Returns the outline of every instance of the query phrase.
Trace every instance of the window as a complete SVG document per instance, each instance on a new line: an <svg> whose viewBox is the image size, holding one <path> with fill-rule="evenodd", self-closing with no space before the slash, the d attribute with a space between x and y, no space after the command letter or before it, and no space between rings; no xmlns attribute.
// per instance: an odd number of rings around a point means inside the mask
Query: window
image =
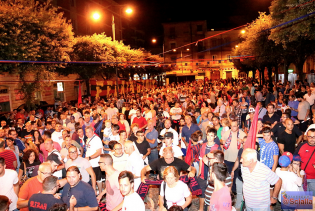
<svg viewBox="0 0 315 211"><path fill-rule="evenodd" d="M175 36L175 27L170 27L170 36Z"/></svg>
<svg viewBox="0 0 315 211"><path fill-rule="evenodd" d="M176 43L170 43L170 48L172 49L176 48Z"/></svg>
<svg viewBox="0 0 315 211"><path fill-rule="evenodd" d="M216 55L212 55L212 60L215 61L217 57Z"/></svg>
<svg viewBox="0 0 315 211"><path fill-rule="evenodd" d="M198 51L203 51L204 50L203 43L204 42L198 42Z"/></svg>
<svg viewBox="0 0 315 211"><path fill-rule="evenodd" d="M203 62L205 57L203 56L205 55L200 55L199 57L198 55L199 62Z"/></svg>
<svg viewBox="0 0 315 211"><path fill-rule="evenodd" d="M227 55L227 59L230 60L231 59L231 55Z"/></svg>
<svg viewBox="0 0 315 211"><path fill-rule="evenodd" d="M202 32L203 30L203 26L201 25L197 25L197 32Z"/></svg>

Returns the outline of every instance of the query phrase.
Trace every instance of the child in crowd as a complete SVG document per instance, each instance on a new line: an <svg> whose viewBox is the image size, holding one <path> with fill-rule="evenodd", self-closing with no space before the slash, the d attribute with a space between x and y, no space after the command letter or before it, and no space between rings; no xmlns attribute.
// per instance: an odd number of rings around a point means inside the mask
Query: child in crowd
<svg viewBox="0 0 315 211"><path fill-rule="evenodd" d="M302 158L298 155L293 155L292 162L290 166L289 167L289 171L293 172L294 173L299 177L303 179L304 175L305 175L305 171L300 169L301 159ZM303 186L300 186L299 189L299 191L304 191L303 188Z"/></svg>
<svg viewBox="0 0 315 211"><path fill-rule="evenodd" d="M116 141L109 141L108 146L109 147L105 149L110 152L109 153L111 156L114 152L114 148L115 144L119 143Z"/></svg>
<svg viewBox="0 0 315 211"><path fill-rule="evenodd" d="M200 149L201 145L202 144L198 143L200 138L197 133L199 131L194 132L191 136L191 141L192 145L191 150L192 156L191 154L192 160L192 167L193 165L196 169L196 175L199 175L199 164L200 158L199 160L200 154Z"/></svg>
<svg viewBox="0 0 315 211"><path fill-rule="evenodd" d="M103 141L102 141L104 145L103 148L106 154L107 153L110 151L104 149L108 149L108 144L110 140L109 136L110 137L112 135L111 122L110 120L106 120L105 123L105 127L103 133Z"/></svg>
<svg viewBox="0 0 315 211"><path fill-rule="evenodd" d="M119 141L120 140L119 131L120 128L118 124L114 124L112 128L112 133L109 137L110 141L117 140L115 141Z"/></svg>
<svg viewBox="0 0 315 211"><path fill-rule="evenodd" d="M279 193L278 199L281 203L281 193L284 191L299 191L302 184L302 178L297 175L293 172L289 171L290 166L291 162L289 157L285 155L282 155L279 159L279 164L281 167L280 169L279 166L276 170L276 174L282 179L282 184L281 189Z"/></svg>
<svg viewBox="0 0 315 211"><path fill-rule="evenodd" d="M222 137L224 133L230 129L229 126L230 128L230 120L229 122L228 118L224 118L221 120L221 124L223 128L222 127L221 136Z"/></svg>

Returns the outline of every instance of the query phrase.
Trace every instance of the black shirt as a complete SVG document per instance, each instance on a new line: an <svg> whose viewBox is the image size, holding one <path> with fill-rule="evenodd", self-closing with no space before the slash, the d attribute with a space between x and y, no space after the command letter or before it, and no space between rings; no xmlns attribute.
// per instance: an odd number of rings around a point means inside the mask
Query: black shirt
<svg viewBox="0 0 315 211"><path fill-rule="evenodd" d="M21 138L25 138L26 140L30 139L33 140L33 132L35 131L31 130L29 133L26 129L23 129L21 132Z"/></svg>
<svg viewBox="0 0 315 211"><path fill-rule="evenodd" d="M37 174L36 168L37 170L38 168L41 163L40 161L35 161L31 164L28 162L27 161L24 166L24 163L25 162L22 162L19 168L20 169L24 172L22 173L25 174L25 170L29 179L30 178L38 175Z"/></svg>
<svg viewBox="0 0 315 211"><path fill-rule="evenodd" d="M47 211L53 206L56 204L63 204L63 203L60 199L56 199L52 194L48 194L36 193L31 196L28 202L28 205L29 211Z"/></svg>
<svg viewBox="0 0 315 211"><path fill-rule="evenodd" d="M278 122L280 123L278 123L273 127L271 131L272 131L275 137L277 137L284 131L285 131L286 128L285 127L282 123ZM294 126L292 132L298 137L302 135L302 133L299 128L295 125Z"/></svg>
<svg viewBox="0 0 315 211"><path fill-rule="evenodd" d="M275 113L270 117L269 116L267 112L266 114L263 118L263 123L266 123L267 121L271 122L272 125L275 121L280 122L280 116Z"/></svg>
<svg viewBox="0 0 315 211"><path fill-rule="evenodd" d="M295 150L296 139L298 136L292 132L292 134L289 134L285 131L284 131L279 135L278 142L279 144L283 144L284 146L284 152L292 152L290 153L294 154Z"/></svg>
<svg viewBox="0 0 315 211"><path fill-rule="evenodd" d="M176 158L174 158L174 160L172 163L168 164L165 162L164 158L160 158L150 163L149 165L152 170L158 172L160 177L160 179L164 179L163 174L164 171L166 167L170 166L174 166L177 170L180 175L181 170L182 171L186 171L188 170L190 166L184 161L180 159Z"/></svg>
<svg viewBox="0 0 315 211"><path fill-rule="evenodd" d="M141 155L142 154L144 155L148 153L148 149L150 149L150 145L148 141L144 140L142 143L138 143L136 140L135 143Z"/></svg>

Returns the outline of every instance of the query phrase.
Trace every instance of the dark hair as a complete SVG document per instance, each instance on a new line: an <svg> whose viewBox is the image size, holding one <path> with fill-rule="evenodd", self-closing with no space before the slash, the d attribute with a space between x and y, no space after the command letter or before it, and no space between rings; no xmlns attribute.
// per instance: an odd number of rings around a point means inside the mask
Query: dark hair
<svg viewBox="0 0 315 211"><path fill-rule="evenodd" d="M169 211L183 211L183 208L182 207L177 205L174 205L167 210Z"/></svg>
<svg viewBox="0 0 315 211"><path fill-rule="evenodd" d="M28 163L29 163L29 160L28 160L32 152L34 152L35 156L35 158L34 162L39 161L39 157L37 153L34 149L29 149L24 153L22 158L23 162Z"/></svg>
<svg viewBox="0 0 315 211"><path fill-rule="evenodd" d="M138 130L136 133L137 136L139 134L142 133L140 134L145 133L141 130Z"/></svg>
<svg viewBox="0 0 315 211"><path fill-rule="evenodd" d="M262 133L271 133L271 131L270 127L263 127L262 129Z"/></svg>
<svg viewBox="0 0 315 211"><path fill-rule="evenodd" d="M224 182L227 177L228 172L226 164L217 162L215 162L212 166L212 171L215 175L218 180L222 182Z"/></svg>
<svg viewBox="0 0 315 211"><path fill-rule="evenodd" d="M224 161L224 152L220 150L213 150L212 152L214 157L221 163L225 162Z"/></svg>
<svg viewBox="0 0 315 211"><path fill-rule="evenodd" d="M217 133L217 130L214 128L209 128L208 130L207 128L206 134L211 133L213 133L216 137Z"/></svg>
<svg viewBox="0 0 315 211"><path fill-rule="evenodd" d="M54 188L56 187L57 182L58 178L54 176L47 176L49 177L45 178L42 184L43 190L46 191L50 191Z"/></svg>
<svg viewBox="0 0 315 211"><path fill-rule="evenodd" d="M11 135L11 133L16 131L17 130L12 130L12 129L8 131L8 134Z"/></svg>
<svg viewBox="0 0 315 211"><path fill-rule="evenodd" d="M77 122L76 124L75 122L74 128L75 126L75 130L77 133L79 129L82 129L79 122Z"/></svg>
<svg viewBox="0 0 315 211"><path fill-rule="evenodd" d="M51 138L51 132L49 131L44 131L44 135L48 138Z"/></svg>
<svg viewBox="0 0 315 211"><path fill-rule="evenodd" d="M111 155L107 154L102 154L101 153L100 158L103 158L107 160L108 162L109 160L108 164L110 165L113 165L113 159Z"/></svg>
<svg viewBox="0 0 315 211"><path fill-rule="evenodd" d="M10 205L10 200L7 196L3 195L0 195L0 211L4 211L8 210L8 209Z"/></svg>
<svg viewBox="0 0 315 211"><path fill-rule="evenodd" d="M93 120L97 120L95 119L99 118L99 114L95 114L93 117Z"/></svg>
<svg viewBox="0 0 315 211"><path fill-rule="evenodd" d="M195 133L191 134L191 137L190 137L193 142L198 142L198 140L199 136Z"/></svg>
<svg viewBox="0 0 315 211"><path fill-rule="evenodd" d="M120 130L119 133L120 136L122 133L126 133L126 130Z"/></svg>
<svg viewBox="0 0 315 211"><path fill-rule="evenodd" d="M115 144L119 143L116 141L110 141L108 144L109 147L112 151L114 148Z"/></svg>
<svg viewBox="0 0 315 211"><path fill-rule="evenodd" d="M144 104L143 108L147 108L150 109L150 107L146 104Z"/></svg>
<svg viewBox="0 0 315 211"><path fill-rule="evenodd" d="M286 116L286 118L290 118L290 116L291 110L289 109L286 109L284 113L281 114ZM288 111L290 111L290 113L286 111L290 110Z"/></svg>
<svg viewBox="0 0 315 211"><path fill-rule="evenodd" d="M234 102L239 103L238 99L233 99L232 102Z"/></svg>
<svg viewBox="0 0 315 211"><path fill-rule="evenodd" d="M80 174L80 171L77 166L72 166L68 168L66 172L68 173L69 172L78 172L76 173Z"/></svg>
<svg viewBox="0 0 315 211"><path fill-rule="evenodd" d="M269 106L273 106L271 107L275 108L274 104L270 103L267 105L267 109Z"/></svg>
<svg viewBox="0 0 315 211"><path fill-rule="evenodd" d="M39 138L37 139L41 140L42 139L41 134L39 130L34 130L33 132L33 136L35 132L38 132L39 136ZM35 137L35 136L34 135L34 137ZM35 141L35 140L34 139L34 141Z"/></svg>
<svg viewBox="0 0 315 211"><path fill-rule="evenodd" d="M0 157L0 163L3 167L5 164L5 159L2 157Z"/></svg>
<svg viewBox="0 0 315 211"><path fill-rule="evenodd" d="M57 204L57 203L53 205L49 210L50 211L67 211L68 209L68 208L67 204Z"/></svg>
<svg viewBox="0 0 315 211"><path fill-rule="evenodd" d="M113 130L119 130L120 128L118 124L114 124L112 127Z"/></svg>
<svg viewBox="0 0 315 211"><path fill-rule="evenodd" d="M90 112L86 111L85 110L84 115L90 115Z"/></svg>
<svg viewBox="0 0 315 211"><path fill-rule="evenodd" d="M130 183L134 183L134 177L133 173L132 173L128 171L122 171L119 175L118 180L126 178L128 178Z"/></svg>

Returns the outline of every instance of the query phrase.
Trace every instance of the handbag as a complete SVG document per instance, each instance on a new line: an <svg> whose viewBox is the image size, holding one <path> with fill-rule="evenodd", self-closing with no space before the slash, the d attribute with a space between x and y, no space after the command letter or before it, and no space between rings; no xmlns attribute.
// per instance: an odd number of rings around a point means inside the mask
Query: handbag
<svg viewBox="0 0 315 211"><path fill-rule="evenodd" d="M23 162L24 166L24 172L23 170L24 174L21 179L20 183L20 187L22 187L23 184L29 179L26 171L26 166L25 162Z"/></svg>
<svg viewBox="0 0 315 211"><path fill-rule="evenodd" d="M305 191L307 191L307 181L306 172L303 176L303 184L302 184L304 192ZM305 168L306 169L309 162L313 155L315 151L314 149L309 159L304 168L304 172L305 172Z"/></svg>

